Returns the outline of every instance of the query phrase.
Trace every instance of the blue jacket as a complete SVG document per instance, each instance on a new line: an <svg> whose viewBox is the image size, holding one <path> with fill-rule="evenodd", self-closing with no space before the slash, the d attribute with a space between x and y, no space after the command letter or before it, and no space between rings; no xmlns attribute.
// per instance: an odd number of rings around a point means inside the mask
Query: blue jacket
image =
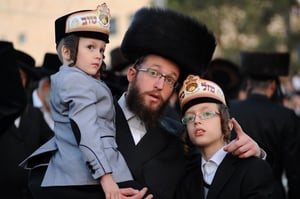
<svg viewBox="0 0 300 199"><path fill-rule="evenodd" d="M109 89L102 81L97 80L75 67L71 67L63 65L58 73L51 76L51 111L55 124L54 130L56 136L42 146L21 164L26 168L39 166L44 164L41 162L34 165L29 165L30 160L39 155L53 152L47 170L41 186L87 185L99 184L99 178L106 173L111 173L116 182L121 182L131 180L132 176L121 153L117 149L117 145L115 139L115 112L113 104L113 99Z"/></svg>

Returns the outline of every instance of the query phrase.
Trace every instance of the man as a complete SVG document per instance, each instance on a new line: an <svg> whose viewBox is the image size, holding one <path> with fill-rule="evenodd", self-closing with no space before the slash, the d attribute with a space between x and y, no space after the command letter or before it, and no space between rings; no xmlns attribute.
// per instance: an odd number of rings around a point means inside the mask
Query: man
<svg viewBox="0 0 300 199"><path fill-rule="evenodd" d="M271 164L276 181L274 198L286 199L284 187L282 183L282 176L285 171L288 184L288 199L299 198L300 192L300 188L299 177L297 173L297 162L300 155L296 155L296 149L299 142L297 144L297 137L299 133L299 123L298 119L293 111L285 107L277 101L280 99L280 89L279 76L284 76L288 75L289 67L289 53L282 53L274 52L270 53L262 52L241 52L241 65L243 70L249 78L249 88L250 92L244 101L231 103L231 110L232 114L251 137L257 142L265 145L268 153L267 161Z"/></svg>
<svg viewBox="0 0 300 199"><path fill-rule="evenodd" d="M38 67L37 68L38 71L41 77L42 78L38 81L38 85L37 88L33 91L32 96L32 100L33 106L40 109L43 114L44 119L52 131L54 128L54 122L51 115L50 110L50 76L55 73L59 70L59 68L62 64L59 59L57 54L51 53L46 53L44 57L44 60L42 66Z"/></svg>
<svg viewBox="0 0 300 199"><path fill-rule="evenodd" d="M0 135L2 135L24 109L26 104L26 96L23 87L21 83L20 75L18 70L16 62L16 58L14 52L13 44L10 42L0 41L0 81L2 96L0 99L0 110L1 108L0 117Z"/></svg>
<svg viewBox="0 0 300 199"><path fill-rule="evenodd" d="M212 81L216 83L221 87L225 94L227 102L228 101L234 100L238 99L239 95L240 89L243 79L242 75L240 71L240 67L232 61L228 59L222 58L215 58L210 62L207 70L205 74L204 73L204 78L205 78Z"/></svg>
<svg viewBox="0 0 300 199"><path fill-rule="evenodd" d="M18 166L20 162L51 137L53 133L44 120L42 114L39 109L35 108L29 103L27 103L23 111L19 113L15 119L2 134L0 138L0 152L3 162L0 167L0 184L1 188L0 193L1 198L24 198L28 199L32 197L27 185L28 175L28 171L25 170ZM35 61L30 55L22 51L14 49L12 53L16 56L15 57L10 64L16 67L19 76L23 86L20 94L24 93L25 96L26 89L30 84L30 80L40 77L35 69ZM7 94L18 92L13 86Z"/></svg>
<svg viewBox="0 0 300 199"><path fill-rule="evenodd" d="M114 96L119 97L127 90L128 82L126 75L127 70L128 68L131 64L123 55L120 49L120 47L116 47L110 51L111 62L109 70L105 71L104 76L103 74L102 80L107 84L111 91L113 95Z"/></svg>
<svg viewBox="0 0 300 199"><path fill-rule="evenodd" d="M163 116L168 101L177 88L178 83L184 79L189 73L201 74L211 59L215 48L215 38L204 25L189 17L170 10L155 8L141 8L135 15L132 22L123 39L121 49L124 54L134 65L128 69L127 76L129 82L128 91L121 97L116 105L117 116L116 120L117 134L117 143L137 183L142 187L147 186L155 198L170 199L174 197L175 188L185 171L185 160L180 138L182 127L179 121ZM227 146L226 150L242 157L247 157L261 154L257 144L240 130L240 137Z"/></svg>

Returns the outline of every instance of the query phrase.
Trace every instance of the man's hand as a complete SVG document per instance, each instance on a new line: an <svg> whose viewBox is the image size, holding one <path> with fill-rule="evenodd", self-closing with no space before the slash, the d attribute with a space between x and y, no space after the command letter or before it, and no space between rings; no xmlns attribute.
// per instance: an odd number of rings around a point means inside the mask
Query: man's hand
<svg viewBox="0 0 300 199"><path fill-rule="evenodd" d="M237 156L241 158L247 158L253 156L260 157L261 155L261 151L257 143L244 132L238 122L233 118L232 119L233 124L237 135L236 139L232 140L229 144L224 147L224 150Z"/></svg>
<svg viewBox="0 0 300 199"><path fill-rule="evenodd" d="M146 188L141 189L140 191L132 188L121 188L120 191L123 196L122 198L125 199L143 199L143 197L146 193L148 189ZM149 195L148 194L146 198L145 196L145 199L152 199L154 195L150 194Z"/></svg>

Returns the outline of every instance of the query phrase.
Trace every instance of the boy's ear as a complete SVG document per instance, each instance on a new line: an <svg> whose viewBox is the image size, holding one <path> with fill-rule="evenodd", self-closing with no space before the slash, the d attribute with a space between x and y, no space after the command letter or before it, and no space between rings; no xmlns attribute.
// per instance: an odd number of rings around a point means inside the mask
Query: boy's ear
<svg viewBox="0 0 300 199"><path fill-rule="evenodd" d="M70 51L64 44L62 47L61 53L62 51L62 55L65 59L69 60L70 58Z"/></svg>
<svg viewBox="0 0 300 199"><path fill-rule="evenodd" d="M69 47L68 49L65 45L63 45L61 51L62 56L65 64L69 64L73 63L73 60L71 58L70 51Z"/></svg>

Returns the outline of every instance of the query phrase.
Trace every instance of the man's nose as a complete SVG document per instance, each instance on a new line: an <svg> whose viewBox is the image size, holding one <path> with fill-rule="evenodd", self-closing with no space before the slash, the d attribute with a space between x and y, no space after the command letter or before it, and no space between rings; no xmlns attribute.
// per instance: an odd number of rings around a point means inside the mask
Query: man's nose
<svg viewBox="0 0 300 199"><path fill-rule="evenodd" d="M163 89L165 81L165 77L163 76L158 76L156 82L155 83L155 87L159 89Z"/></svg>

